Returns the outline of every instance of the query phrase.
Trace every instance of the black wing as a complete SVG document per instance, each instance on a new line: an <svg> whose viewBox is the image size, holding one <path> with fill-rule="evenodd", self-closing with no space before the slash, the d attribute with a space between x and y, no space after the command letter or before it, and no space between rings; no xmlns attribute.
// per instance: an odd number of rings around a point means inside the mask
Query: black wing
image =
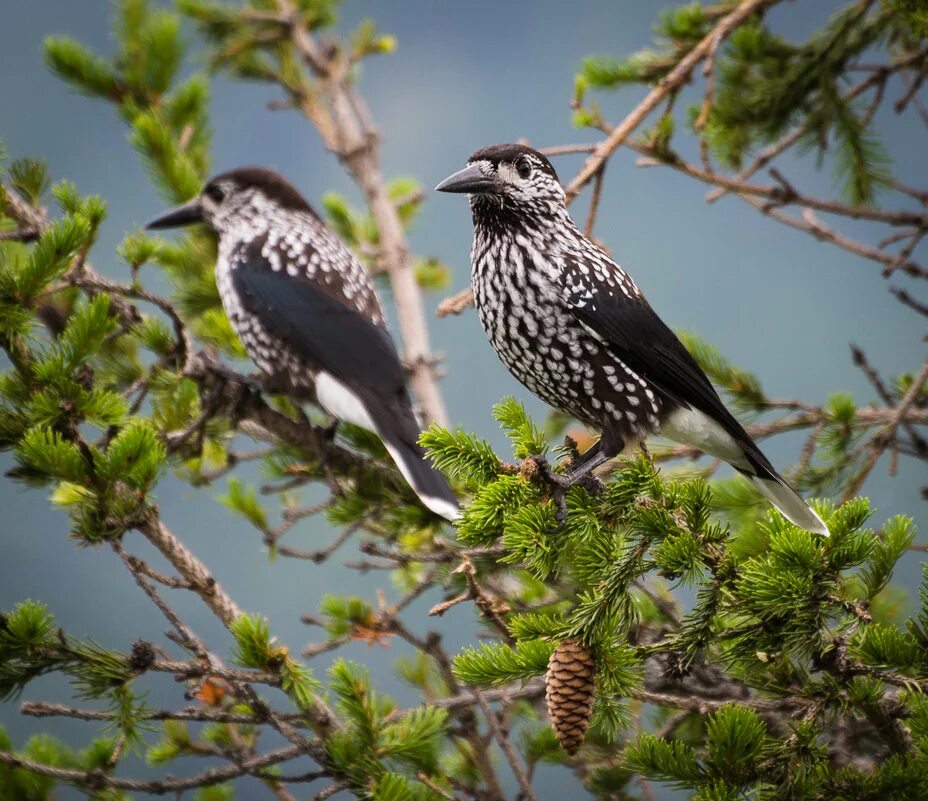
<svg viewBox="0 0 928 801"><path fill-rule="evenodd" d="M604 258L583 261L581 257L567 256L562 274L562 287L573 314L584 326L604 341L621 361L643 378L667 399L686 408L696 409L716 421L745 449L746 455L756 466L775 473L769 462L743 428L726 407L706 375L680 340L654 311L632 282L616 265Z"/></svg>
<svg viewBox="0 0 928 801"><path fill-rule="evenodd" d="M373 417L388 415L389 422L403 438L416 442L418 435L406 386L404 372L391 337L384 327L375 323L321 287L301 276L291 277L284 270L274 271L257 256L239 261L232 274L233 285L246 312L256 315L270 334L284 342L309 363L328 372L354 390L365 402Z"/></svg>

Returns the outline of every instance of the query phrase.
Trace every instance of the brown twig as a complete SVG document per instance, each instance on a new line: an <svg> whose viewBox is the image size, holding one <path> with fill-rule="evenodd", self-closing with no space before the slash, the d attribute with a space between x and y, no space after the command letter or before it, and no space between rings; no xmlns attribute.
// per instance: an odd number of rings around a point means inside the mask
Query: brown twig
<svg viewBox="0 0 928 801"><path fill-rule="evenodd" d="M475 690L474 693L478 703L487 721L491 731L513 772L521 790L522 797L531 801L537 801L537 797L528 779L524 768L515 754L508 736L501 729L495 713L490 707L480 692Z"/></svg>
<svg viewBox="0 0 928 801"><path fill-rule="evenodd" d="M100 770L86 771L49 765L0 750L0 763L9 767L23 769L35 774L49 777L75 785L92 789L110 788L159 795L175 794L188 790L213 785L251 773L258 769L292 759L299 755L299 749L292 745L246 759L237 764L209 769L193 776L180 778L172 777L156 780L145 780L112 776Z"/></svg>
<svg viewBox="0 0 928 801"><path fill-rule="evenodd" d="M259 716L214 709L193 707L176 710L150 710L142 713L139 719L158 722L169 720L196 722L225 723L244 725L262 724L267 722ZM112 712L105 710L77 708L55 703L24 701L20 706L20 713L32 717L64 717L87 721L108 721L112 719ZM287 713L277 712L280 717L297 726L306 726L303 716L297 713Z"/></svg>
<svg viewBox="0 0 928 801"><path fill-rule="evenodd" d="M583 230L585 237L592 238L597 215L599 208L604 181L605 169L605 162L595 175L592 190L589 209L586 222Z"/></svg>
<svg viewBox="0 0 928 801"><path fill-rule="evenodd" d="M906 291L893 286L890 290L897 298L900 302L924 316L928 316L928 305L920 302L914 298Z"/></svg>

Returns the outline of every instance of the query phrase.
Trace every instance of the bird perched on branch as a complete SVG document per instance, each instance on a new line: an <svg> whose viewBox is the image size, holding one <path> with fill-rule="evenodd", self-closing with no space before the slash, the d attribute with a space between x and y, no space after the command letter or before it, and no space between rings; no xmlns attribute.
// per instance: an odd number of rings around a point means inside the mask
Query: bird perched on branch
<svg viewBox="0 0 928 801"><path fill-rule="evenodd" d="M316 400L332 416L376 433L423 504L438 515L452 520L458 513L458 503L446 480L426 460L417 442L420 430L409 395L403 370L369 274L336 235L328 228L294 187L275 172L259 168L242 168L212 178L198 197L150 221L148 229L168 228L203 222L213 228L219 239L216 279L224 309L251 359L269 379L268 386L302 400Z"/></svg>
<svg viewBox="0 0 928 801"><path fill-rule="evenodd" d="M746 476L787 519L807 530L827 535L829 530L819 516L792 490L725 406L701 368L672 331L652 309L632 279L580 230L568 214L564 191L549 160L531 147L509 144L483 148L471 156L466 167L438 184L437 191L469 194L475 232L472 250L472 286L480 321L495 351L516 378L544 401L603 433L599 441L585 452L564 477L549 473L551 479L567 487L622 451L625 442L659 434L722 459Z"/></svg>

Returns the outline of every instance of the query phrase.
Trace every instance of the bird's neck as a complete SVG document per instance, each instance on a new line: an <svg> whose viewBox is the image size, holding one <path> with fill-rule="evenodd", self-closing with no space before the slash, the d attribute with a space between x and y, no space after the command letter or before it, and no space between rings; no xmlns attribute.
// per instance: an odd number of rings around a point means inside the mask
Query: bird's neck
<svg viewBox="0 0 928 801"><path fill-rule="evenodd" d="M474 196L471 201L474 229L474 239L472 257L474 278L478 280L483 269L505 269L507 260L504 255L516 246L522 251L530 251L535 260L549 261L552 268L557 260L565 234L578 231L563 202L536 200L530 203L516 202L509 198L494 196ZM493 262L502 262L494 267Z"/></svg>
<svg viewBox="0 0 928 801"><path fill-rule="evenodd" d="M570 219L563 202L555 199L534 199L530 201L519 200L501 195L471 195L470 202L475 229L480 228L498 236L508 236L517 233L532 233L536 235L543 235L552 228L563 224Z"/></svg>

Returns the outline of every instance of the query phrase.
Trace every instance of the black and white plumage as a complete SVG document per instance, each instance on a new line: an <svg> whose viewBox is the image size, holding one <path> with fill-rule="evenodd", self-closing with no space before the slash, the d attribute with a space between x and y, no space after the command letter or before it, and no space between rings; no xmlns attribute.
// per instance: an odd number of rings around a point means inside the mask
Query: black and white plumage
<svg viewBox="0 0 928 801"><path fill-rule="evenodd" d="M252 360L268 378L268 386L302 400L316 400L332 417L366 428L379 436L405 478L427 508L450 520L458 515L458 502L443 476L429 464L417 442L420 431L407 388L404 372L389 332L369 273L290 184L274 172L258 168L244 168L225 173L210 180L198 198L153 220L148 228L166 228L202 221L214 229L219 238L216 278L222 303L232 325Z"/></svg>
<svg viewBox="0 0 928 801"><path fill-rule="evenodd" d="M469 194L473 218L472 285L480 322L501 360L521 383L549 404L604 432L600 441L585 453L570 475L576 478L620 452L625 442L659 434L721 458L746 475L785 517L804 529L828 535L826 524L788 485L725 406L710 381L674 333L652 309L630 276L582 233L567 212L564 191L551 164L541 153L521 145L496 145L475 152L465 168L440 183L436 190Z"/></svg>

